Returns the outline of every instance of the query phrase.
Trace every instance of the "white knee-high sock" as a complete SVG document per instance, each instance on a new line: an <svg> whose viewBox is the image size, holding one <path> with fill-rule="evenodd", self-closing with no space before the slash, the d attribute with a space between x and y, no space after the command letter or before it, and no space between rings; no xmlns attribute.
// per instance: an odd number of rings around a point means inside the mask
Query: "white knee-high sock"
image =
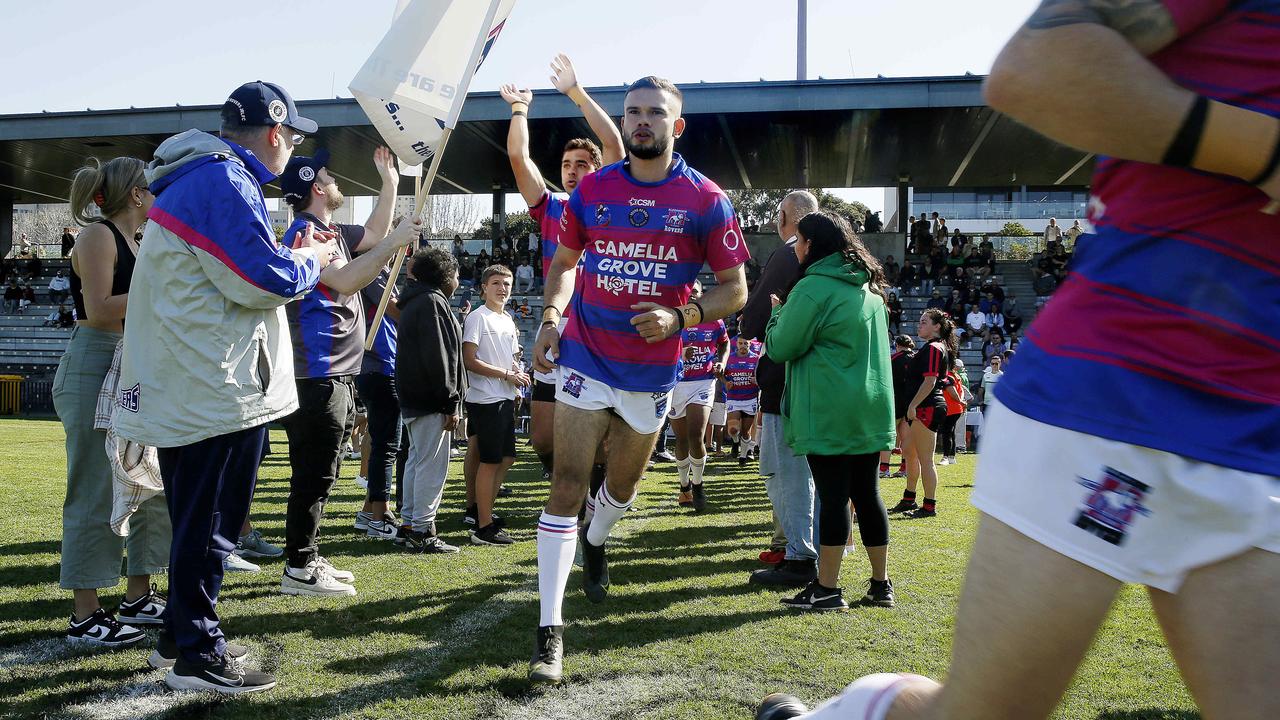
<svg viewBox="0 0 1280 720"><path fill-rule="evenodd" d="M691 455L677 461L677 465L680 481L681 488L687 488L690 483L690 470L692 459Z"/></svg>
<svg viewBox="0 0 1280 720"><path fill-rule="evenodd" d="M629 508L634 497L623 502L615 499L608 493L607 484L601 486L596 502L596 510L587 532L587 541L596 546L603 545L613 527Z"/></svg>
<svg viewBox="0 0 1280 720"><path fill-rule="evenodd" d="M829 700L804 716L806 720L845 720L849 718L856 718L868 720L883 720L892 706L897 696L906 685L926 678L916 675L901 673L881 673L863 677L851 684L839 695Z"/></svg>
<svg viewBox="0 0 1280 720"><path fill-rule="evenodd" d="M706 464L706 456L699 458L690 457L689 478L690 482L694 485L701 485L703 481L703 477Z"/></svg>
<svg viewBox="0 0 1280 720"><path fill-rule="evenodd" d="M540 606L540 626L563 625L562 606L565 589L572 568L578 532L577 518L572 516L565 517L552 515L544 511L539 520L537 532L537 546Z"/></svg>

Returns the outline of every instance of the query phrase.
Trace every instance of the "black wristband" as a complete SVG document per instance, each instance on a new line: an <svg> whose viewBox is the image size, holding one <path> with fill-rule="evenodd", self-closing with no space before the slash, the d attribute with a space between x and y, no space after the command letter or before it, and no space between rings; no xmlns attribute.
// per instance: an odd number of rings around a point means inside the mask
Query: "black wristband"
<svg viewBox="0 0 1280 720"><path fill-rule="evenodd" d="M693 300L689 303L693 305L698 308L699 314L699 325L705 321L705 312L703 307L700 303L695 300Z"/></svg>
<svg viewBox="0 0 1280 720"><path fill-rule="evenodd" d="M1253 185L1259 185L1269 179L1280 165L1280 138L1278 138L1272 150L1271 156L1263 170L1253 179L1248 182Z"/></svg>
<svg viewBox="0 0 1280 720"><path fill-rule="evenodd" d="M1178 167L1189 167L1193 161L1205 127L1209 106L1209 99L1202 95L1197 97L1184 119L1178 132L1162 158L1162 164Z"/></svg>
<svg viewBox="0 0 1280 720"><path fill-rule="evenodd" d="M684 314L679 307L675 307L677 308L672 308L678 317L679 321L679 326L678 331L686 328L686 322L684 316Z"/></svg>
<svg viewBox="0 0 1280 720"><path fill-rule="evenodd" d="M511 113L512 116L522 116L527 118L527 112L520 110L513 110Z"/></svg>

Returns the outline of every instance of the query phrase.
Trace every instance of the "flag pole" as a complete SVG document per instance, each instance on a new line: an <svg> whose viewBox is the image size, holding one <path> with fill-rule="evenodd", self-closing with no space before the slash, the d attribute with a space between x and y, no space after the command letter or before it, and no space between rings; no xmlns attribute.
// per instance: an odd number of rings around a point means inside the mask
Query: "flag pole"
<svg viewBox="0 0 1280 720"><path fill-rule="evenodd" d="M451 135L452 128L447 127L443 130L438 146L434 152L430 166L425 175L415 179L415 202L413 212L410 218L405 218L402 222L421 217L427 195L438 170L446 147ZM376 338L376 334L382 322L400 272L404 259L413 252L416 241L405 248L405 252L397 254L393 264L377 310L372 322L366 332L365 351L371 350Z"/></svg>

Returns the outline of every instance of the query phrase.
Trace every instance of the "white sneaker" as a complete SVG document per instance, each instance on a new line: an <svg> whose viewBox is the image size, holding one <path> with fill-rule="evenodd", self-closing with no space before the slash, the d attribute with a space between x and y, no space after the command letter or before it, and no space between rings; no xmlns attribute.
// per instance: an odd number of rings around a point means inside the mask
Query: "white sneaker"
<svg viewBox="0 0 1280 720"><path fill-rule="evenodd" d="M341 582L352 582L355 578L354 574L345 570L340 570L333 566L325 557L317 556L315 562L324 567L329 575Z"/></svg>
<svg viewBox="0 0 1280 720"><path fill-rule="evenodd" d="M333 577L328 571L327 567L316 561L311 562L306 568L299 569L286 566L282 575L281 592L288 595L325 597L332 596L353 596L358 593L354 587Z"/></svg>
<svg viewBox="0 0 1280 720"><path fill-rule="evenodd" d="M358 530L367 531L370 522L373 518L372 514L364 511L357 511L355 517L354 528Z"/></svg>
<svg viewBox="0 0 1280 720"><path fill-rule="evenodd" d="M397 535L397 528L395 524L387 521L370 521L367 525L367 536L379 539L394 539Z"/></svg>
<svg viewBox="0 0 1280 720"><path fill-rule="evenodd" d="M251 562L234 552L231 552L223 561L224 571L247 572L258 572L262 569L260 566Z"/></svg>
<svg viewBox="0 0 1280 720"><path fill-rule="evenodd" d="M356 485L363 489L368 489L368 481L366 477L362 475L355 475L354 481Z"/></svg>

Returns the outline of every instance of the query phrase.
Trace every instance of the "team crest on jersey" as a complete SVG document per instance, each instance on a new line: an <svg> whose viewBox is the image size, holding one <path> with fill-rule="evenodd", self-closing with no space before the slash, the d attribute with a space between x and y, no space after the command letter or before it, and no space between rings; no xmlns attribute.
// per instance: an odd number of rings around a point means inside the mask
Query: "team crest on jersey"
<svg viewBox="0 0 1280 720"><path fill-rule="evenodd" d="M1121 546L1137 515L1150 515L1151 511L1142 503L1151 492L1150 486L1112 468L1103 466L1100 479L1094 480L1078 477L1077 482L1089 490L1082 507L1073 524L1113 545Z"/></svg>
<svg viewBox="0 0 1280 720"><path fill-rule="evenodd" d="M576 373L570 373L566 379L562 389L568 394L579 399L583 390L585 381L584 377Z"/></svg>
<svg viewBox="0 0 1280 720"><path fill-rule="evenodd" d="M120 408L129 412L134 413L139 412L140 402L140 384L136 384L130 388L119 390L120 395L117 403Z"/></svg>
<svg viewBox="0 0 1280 720"><path fill-rule="evenodd" d="M686 209L668 209L665 219L664 231L682 235L688 219Z"/></svg>
<svg viewBox="0 0 1280 720"><path fill-rule="evenodd" d="M606 227L610 225L611 221L611 214L609 208L606 204L602 203L597 205L595 213L595 219L598 226Z"/></svg>
<svg viewBox="0 0 1280 720"><path fill-rule="evenodd" d="M628 215L629 222L635 227L644 227L649 222L649 212L643 208L637 207L631 210Z"/></svg>
<svg viewBox="0 0 1280 720"><path fill-rule="evenodd" d="M665 393L651 393L655 403L655 417L660 418L664 417L666 415L669 398L669 394Z"/></svg>

